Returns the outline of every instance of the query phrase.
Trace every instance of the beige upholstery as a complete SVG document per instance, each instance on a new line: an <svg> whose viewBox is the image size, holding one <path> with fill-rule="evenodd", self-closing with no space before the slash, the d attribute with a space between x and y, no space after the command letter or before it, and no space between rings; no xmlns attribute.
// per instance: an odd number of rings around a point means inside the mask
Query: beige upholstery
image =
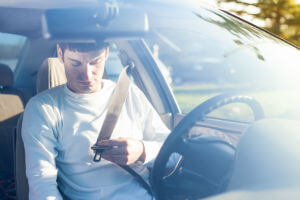
<svg viewBox="0 0 300 200"><path fill-rule="evenodd" d="M58 58L47 58L43 63L38 73L36 89L37 89L37 92L41 92L47 89L66 83L66 78L63 64L59 60ZM18 200L27 200L29 192L27 177L26 176L25 157L24 146L21 135L22 115L18 121L17 131L16 136L16 151L15 153L16 157L15 162L16 184L16 194Z"/></svg>
<svg viewBox="0 0 300 200"><path fill-rule="evenodd" d="M16 126L18 115L23 112L24 108L22 95L21 94L18 90L14 89L11 87L13 83L13 73L9 66L0 63L0 87L1 85L0 94L0 125L1 127L6 126L12 126L12 125Z"/></svg>
<svg viewBox="0 0 300 200"><path fill-rule="evenodd" d="M0 64L0 87L1 85L0 92L0 139L0 171L1 175L5 175L12 176L14 171L13 168L13 138L15 129L19 115L23 112L24 108L24 104L21 92L13 88L12 89L13 81L13 73L9 67L4 64Z"/></svg>
<svg viewBox="0 0 300 200"><path fill-rule="evenodd" d="M9 66L8 66L4 64L0 63L0 86L4 86L4 87L8 86L12 86L13 82L14 82L13 73Z"/></svg>
<svg viewBox="0 0 300 200"><path fill-rule="evenodd" d="M63 63L60 62L58 58L49 58L45 60L44 61L40 69L38 74L36 87L37 93L41 92L47 89L52 88L56 86L64 84L67 80L66 79L65 71Z"/></svg>
<svg viewBox="0 0 300 200"><path fill-rule="evenodd" d="M0 127L7 126L16 126L19 114L20 114L24 111L24 107L22 99L18 92L11 89L9 90L0 90Z"/></svg>

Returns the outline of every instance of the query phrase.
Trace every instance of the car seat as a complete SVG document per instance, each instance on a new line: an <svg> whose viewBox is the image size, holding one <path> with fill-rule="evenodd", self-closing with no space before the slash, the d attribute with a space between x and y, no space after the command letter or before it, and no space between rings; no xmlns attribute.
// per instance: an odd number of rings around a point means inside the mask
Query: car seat
<svg viewBox="0 0 300 200"><path fill-rule="evenodd" d="M22 114L19 118L17 125L16 133L15 164L16 189L16 195L18 200L28 200L29 190L28 183L26 175L25 156L24 146L23 141L21 135L21 129L23 116ZM55 87L62 84L66 83L66 78L63 64L59 60L58 58L49 58L44 60L39 70L36 85L36 89L37 93L41 92L47 89Z"/></svg>
<svg viewBox="0 0 300 200"><path fill-rule="evenodd" d="M13 84L14 80L13 73L9 66L5 64L0 63L0 138L1 136L0 145L0 178L4 178L8 176L13 176L13 171L14 173L13 166L13 137L19 116L24 110L24 99L22 94L18 89L13 88Z"/></svg>
<svg viewBox="0 0 300 200"><path fill-rule="evenodd" d="M66 83L67 79L66 80L65 70L63 65L56 56L55 58L49 58L45 59L40 68L37 76L36 87L36 92L39 93L45 90L61 85ZM29 190L28 183L26 175L25 156L24 146L23 141L21 135L21 130L23 115L20 115L17 125L16 134L15 160L15 166L16 188L16 195L18 200L27 200L28 198ZM106 70L102 77L107 78Z"/></svg>

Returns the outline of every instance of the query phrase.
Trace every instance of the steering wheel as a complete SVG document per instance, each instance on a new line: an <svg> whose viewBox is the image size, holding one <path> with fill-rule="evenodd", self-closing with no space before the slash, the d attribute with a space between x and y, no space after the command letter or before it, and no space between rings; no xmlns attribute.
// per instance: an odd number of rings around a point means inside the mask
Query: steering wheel
<svg viewBox="0 0 300 200"><path fill-rule="evenodd" d="M222 106L233 103L243 103L249 106L252 110L254 115L254 119L257 120L264 118L264 112L262 106L254 98L247 96L230 93L224 93L211 98L199 105L195 108L183 118L170 134L165 141L154 163L151 175L150 180L152 184L154 193L157 198L161 196L160 188L162 188L164 172L169 158L172 153L179 153L176 147L180 146L184 146L184 135L194 126L197 121L202 120L208 114L214 110Z"/></svg>

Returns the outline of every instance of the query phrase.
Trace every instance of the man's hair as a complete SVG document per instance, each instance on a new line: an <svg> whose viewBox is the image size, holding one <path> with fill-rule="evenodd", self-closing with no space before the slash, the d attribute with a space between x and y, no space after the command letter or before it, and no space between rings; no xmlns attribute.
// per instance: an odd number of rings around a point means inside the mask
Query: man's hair
<svg viewBox="0 0 300 200"><path fill-rule="evenodd" d="M65 50L68 49L71 51L85 52L94 51L100 50L108 47L110 45L106 42L102 41L96 41L98 42L88 43L65 43L63 42L59 43L59 45L61 49L63 54L64 54Z"/></svg>

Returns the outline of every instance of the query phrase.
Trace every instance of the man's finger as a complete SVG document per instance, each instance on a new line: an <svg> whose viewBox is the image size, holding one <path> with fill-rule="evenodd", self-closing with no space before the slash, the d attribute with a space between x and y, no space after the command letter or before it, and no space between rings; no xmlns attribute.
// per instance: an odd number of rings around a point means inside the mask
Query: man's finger
<svg viewBox="0 0 300 200"><path fill-rule="evenodd" d="M108 150L106 150L102 153L108 156L113 155L120 155L125 156L123 155L128 155L128 151L126 147L127 146L113 146L113 148Z"/></svg>
<svg viewBox="0 0 300 200"><path fill-rule="evenodd" d="M100 140L97 144L101 146L101 145L106 146L120 146L118 147L122 146L126 146L127 144L126 140L120 139L111 139L109 140Z"/></svg>

